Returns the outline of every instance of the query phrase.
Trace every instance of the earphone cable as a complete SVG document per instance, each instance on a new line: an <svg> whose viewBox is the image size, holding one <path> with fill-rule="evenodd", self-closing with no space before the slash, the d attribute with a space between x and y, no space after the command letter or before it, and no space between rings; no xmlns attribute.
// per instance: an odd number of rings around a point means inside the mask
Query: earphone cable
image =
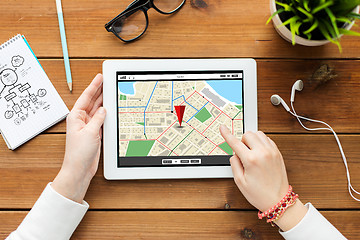
<svg viewBox="0 0 360 240"><path fill-rule="evenodd" d="M346 157L344 152L340 141L336 133L330 125L325 122L317 120L304 117L297 114L294 108L293 103L291 100L291 107L293 111L294 112L289 111L289 113L293 115L298 121L303 128L309 131L323 130L327 130L332 132L338 145L341 154L346 170L347 177L348 183L348 189L349 193L353 199L360 202L360 199L355 197L352 192L352 191L359 195L360 195L360 192L356 191L351 184L351 179L349 170ZM308 121L319 123L327 126L329 128L309 128L304 125L300 119L302 119Z"/></svg>

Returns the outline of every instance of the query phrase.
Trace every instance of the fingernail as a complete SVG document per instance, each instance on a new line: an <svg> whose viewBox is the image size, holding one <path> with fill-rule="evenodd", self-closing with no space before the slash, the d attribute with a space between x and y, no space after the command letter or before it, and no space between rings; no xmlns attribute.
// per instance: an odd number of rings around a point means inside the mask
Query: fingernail
<svg viewBox="0 0 360 240"><path fill-rule="evenodd" d="M98 110L99 113L101 114L105 114L105 109L102 107L101 106Z"/></svg>
<svg viewBox="0 0 360 240"><path fill-rule="evenodd" d="M228 127L223 124L220 125L220 130L223 131L229 131L229 129L227 128Z"/></svg>

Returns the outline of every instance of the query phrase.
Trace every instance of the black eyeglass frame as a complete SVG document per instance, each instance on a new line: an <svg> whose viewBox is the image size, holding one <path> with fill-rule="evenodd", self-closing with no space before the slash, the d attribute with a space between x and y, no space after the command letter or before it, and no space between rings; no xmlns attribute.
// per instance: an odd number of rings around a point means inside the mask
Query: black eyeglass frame
<svg viewBox="0 0 360 240"><path fill-rule="evenodd" d="M135 0L122 12L117 16L107 23L106 22L105 27L108 32L112 32L116 37L125 42L131 42L139 38L145 33L147 29L149 24L149 20L147 12L150 8L153 8L158 12L162 14L168 15L173 13L181 9L185 3L186 1L187 0L183 0L182 2L177 8L170 12L165 12L158 9L154 3L153 4L154 0ZM127 40L120 37L119 35L114 29L113 25L120 19L125 16L128 17L138 11L143 11L146 21L146 25L144 30L141 34L136 37L132 39Z"/></svg>

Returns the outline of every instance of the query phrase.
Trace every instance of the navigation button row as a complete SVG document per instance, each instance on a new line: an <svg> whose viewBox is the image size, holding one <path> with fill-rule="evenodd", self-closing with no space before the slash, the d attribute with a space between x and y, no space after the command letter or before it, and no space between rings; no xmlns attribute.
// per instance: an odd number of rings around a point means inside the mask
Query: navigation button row
<svg viewBox="0 0 360 240"><path fill-rule="evenodd" d="M201 164L201 159L163 159L162 161L162 165L169 165L176 164L174 165L189 164Z"/></svg>

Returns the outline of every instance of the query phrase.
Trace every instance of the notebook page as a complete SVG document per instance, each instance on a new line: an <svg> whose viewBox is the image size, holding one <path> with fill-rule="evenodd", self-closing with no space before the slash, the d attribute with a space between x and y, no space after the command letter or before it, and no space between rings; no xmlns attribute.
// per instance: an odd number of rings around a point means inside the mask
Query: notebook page
<svg viewBox="0 0 360 240"><path fill-rule="evenodd" d="M65 117L69 113L68 109L54 87L27 43L20 34L18 35L0 47L0 128L8 145L13 149L30 139Z"/></svg>

